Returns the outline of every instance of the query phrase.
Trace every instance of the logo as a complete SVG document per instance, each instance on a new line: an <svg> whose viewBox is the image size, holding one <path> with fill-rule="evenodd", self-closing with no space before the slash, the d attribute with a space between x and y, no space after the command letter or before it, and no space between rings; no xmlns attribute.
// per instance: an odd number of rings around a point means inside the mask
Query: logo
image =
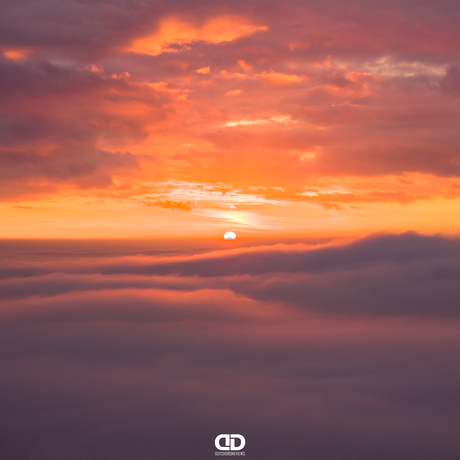
<svg viewBox="0 0 460 460"><path fill-rule="evenodd" d="M220 452L215 452L215 456L245 456L245 452L241 450L245 447L246 442L244 437L239 434L219 434L215 439L215 447Z"/></svg>

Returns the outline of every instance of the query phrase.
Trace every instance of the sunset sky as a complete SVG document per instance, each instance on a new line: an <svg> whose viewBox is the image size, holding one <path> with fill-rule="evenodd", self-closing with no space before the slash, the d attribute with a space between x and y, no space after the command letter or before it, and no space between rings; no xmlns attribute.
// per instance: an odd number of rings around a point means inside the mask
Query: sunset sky
<svg viewBox="0 0 460 460"><path fill-rule="evenodd" d="M460 445L460 0L0 0L0 458L6 460L209 460L216 457L215 437L228 433L244 435L247 460L459 460ZM236 240L223 240L225 232L235 232Z"/></svg>
<svg viewBox="0 0 460 460"><path fill-rule="evenodd" d="M66 0L2 1L0 20L0 157L1 237L80 238L111 238L220 237L228 229L242 236L298 237L302 235L355 236L377 231L407 231L459 234L460 160L459 144L460 88L458 2L452 1L193 1L150 2L145 0L98 2Z"/></svg>

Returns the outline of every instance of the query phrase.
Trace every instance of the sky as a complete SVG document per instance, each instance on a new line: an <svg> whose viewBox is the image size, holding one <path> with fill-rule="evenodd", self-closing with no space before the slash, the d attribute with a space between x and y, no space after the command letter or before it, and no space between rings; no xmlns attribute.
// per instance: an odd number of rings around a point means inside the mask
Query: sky
<svg viewBox="0 0 460 460"><path fill-rule="evenodd" d="M200 460L216 458L215 436L238 433L246 438L245 458L256 460L451 460L460 459L460 306L460 129L460 2L448 0L1 0L0 5L0 447L0 458L7 460ZM227 230L237 233L235 241L222 239Z"/></svg>
<svg viewBox="0 0 460 460"><path fill-rule="evenodd" d="M81 0L3 1L0 9L0 238L200 238L217 237L229 229L247 237L361 236L378 231L458 234L460 180L458 123L460 114L459 7L456 1L403 0L291 1L172 1L118 0L91 2Z"/></svg>

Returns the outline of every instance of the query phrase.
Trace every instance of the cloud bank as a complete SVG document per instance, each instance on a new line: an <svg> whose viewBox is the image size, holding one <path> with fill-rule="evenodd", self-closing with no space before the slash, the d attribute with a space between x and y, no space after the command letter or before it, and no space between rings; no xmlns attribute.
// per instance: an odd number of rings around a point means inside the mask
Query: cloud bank
<svg viewBox="0 0 460 460"><path fill-rule="evenodd" d="M106 243L62 242L42 247L29 243L11 242L3 257L0 287L1 360L3 371L0 382L3 409L0 417L2 454L5 458L68 459L96 456L100 458L203 458L214 455L214 437L223 432L242 433L247 439L246 455L265 458L316 459L419 459L456 458L460 450L456 428L459 422L458 365L460 350L458 330L460 295L457 279L460 271L460 241L409 233L397 235L377 235L355 241L320 245L269 245L192 253L166 245L162 248L127 248Z"/></svg>
<svg viewBox="0 0 460 460"><path fill-rule="evenodd" d="M159 183L179 181L224 187L247 197L254 192L267 201L283 188L276 199L288 203L293 200L315 202L330 210L348 209L349 203L401 202L458 197L458 123L459 117L457 48L459 8L455 2L380 1L280 2L183 2L110 1L98 4L69 0L24 1L20 10L13 1L2 1L0 44L0 166L5 178L0 193L3 202L84 194L134 200L149 194L156 201L170 201L173 188L160 192ZM331 187L346 184L346 192L331 195ZM441 186L422 179L426 177L439 178ZM221 206L210 196L206 207ZM381 178L380 182L364 182L368 178Z"/></svg>

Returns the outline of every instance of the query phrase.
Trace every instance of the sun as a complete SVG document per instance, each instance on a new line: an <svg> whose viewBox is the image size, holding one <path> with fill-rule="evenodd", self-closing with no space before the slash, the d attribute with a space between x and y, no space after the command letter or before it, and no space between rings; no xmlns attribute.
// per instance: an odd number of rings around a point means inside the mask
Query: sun
<svg viewBox="0 0 460 460"><path fill-rule="evenodd" d="M228 231L230 232L226 232L224 236L224 239L228 240L232 240L236 239L236 234L234 232Z"/></svg>

